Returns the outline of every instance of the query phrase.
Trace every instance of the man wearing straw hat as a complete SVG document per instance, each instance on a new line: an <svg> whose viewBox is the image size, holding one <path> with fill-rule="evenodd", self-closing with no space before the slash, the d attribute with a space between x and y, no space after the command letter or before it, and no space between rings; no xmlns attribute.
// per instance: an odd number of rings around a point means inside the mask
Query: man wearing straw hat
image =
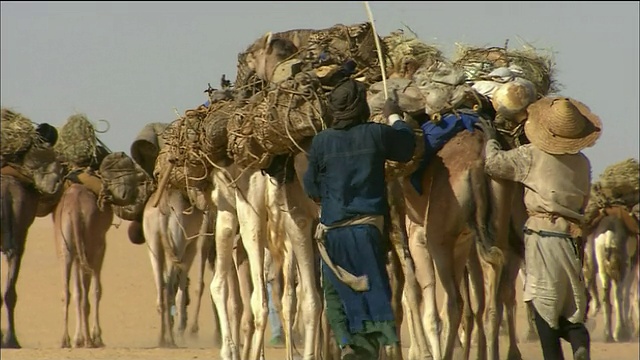
<svg viewBox="0 0 640 360"><path fill-rule="evenodd" d="M590 161L580 151L595 144L601 133L601 121L588 107L577 100L559 97L545 97L528 106L528 117L525 123L525 133L531 143L508 151L501 150L492 124L484 120L480 124L487 138L485 170L491 177L520 182L525 186L524 200L529 216L524 228L525 240L525 261L526 275L524 301L533 307L534 319L545 359L564 359L560 342L561 337L571 343L574 359L590 359L590 336L584 325L586 311L586 290L582 274L581 253L581 228L590 191L591 175Z"/></svg>
<svg viewBox="0 0 640 360"><path fill-rule="evenodd" d="M328 104L332 121L331 128L323 131L314 137L308 153L308 169L304 176L304 191L314 200L321 203L320 223L315 233L322 262L323 287L327 304L326 313L335 337L342 350L341 359L377 359L381 346L395 360L400 353L398 336L391 304L391 290L385 266L386 255L384 229L388 211L384 169L386 160L407 162L412 158L415 146L415 137L411 127L404 122L399 115L401 111L396 103L389 99L385 104L383 112L389 125L369 122L370 113L364 84L346 77L334 89L329 95Z"/></svg>

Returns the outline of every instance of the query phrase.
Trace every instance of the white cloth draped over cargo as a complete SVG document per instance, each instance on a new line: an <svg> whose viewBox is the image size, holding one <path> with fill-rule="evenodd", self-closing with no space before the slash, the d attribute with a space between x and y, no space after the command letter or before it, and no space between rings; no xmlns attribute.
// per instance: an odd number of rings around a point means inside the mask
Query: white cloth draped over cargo
<svg viewBox="0 0 640 360"><path fill-rule="evenodd" d="M530 216L525 225L532 233L525 234L525 267L526 273L524 301L532 301L535 308L541 316L553 328L557 329L559 317L564 317L572 323L583 323L586 311L586 291L577 247L571 237L577 225L583 221L583 210L586 205L590 190L590 162L582 153L556 156L548 154L530 144L506 151L500 150L500 146L496 140L490 140L486 146L486 159L485 170L492 177L510 180L522 183L525 187L524 203ZM566 236L540 236L539 231L566 234Z"/></svg>

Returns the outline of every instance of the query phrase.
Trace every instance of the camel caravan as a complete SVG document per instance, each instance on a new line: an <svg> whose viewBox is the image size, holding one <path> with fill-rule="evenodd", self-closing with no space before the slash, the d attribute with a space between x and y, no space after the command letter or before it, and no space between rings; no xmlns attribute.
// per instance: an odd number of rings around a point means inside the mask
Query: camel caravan
<svg viewBox="0 0 640 360"><path fill-rule="evenodd" d="M128 235L132 244L146 244L154 274L160 323L158 346L175 346L174 323L182 336L192 317L191 332L196 334L206 268L214 273L209 288L214 308L215 344L222 360L257 360L264 356L264 336L267 323L267 268L272 264L277 273L273 295L283 326L287 360L294 360L294 338L300 335L302 359L341 359L341 353L328 324L320 264L331 266L322 235L317 232L321 207L304 193L303 177L308 167L307 153L315 135L332 125L327 96L343 78L350 77L366 85L371 121L386 123L382 111L386 98L395 98L417 140L410 162L386 161L385 169L389 219L379 227L388 240L387 267L392 293L391 302L398 331L406 319L410 344L407 360L450 359L457 350L467 359L474 343L479 359L521 358L515 331L516 283L524 261L524 225L529 216L524 204L524 185L489 177L484 170L485 137L473 124L480 116L493 121L503 148L512 149L529 142L523 129L529 105L558 91L551 58L532 48L460 47L455 59L446 59L441 51L400 30L380 38L369 22L316 30L306 29L264 34L239 54L235 83L222 78L219 90L209 86L207 103L186 111L171 123L146 123L130 146L130 155L111 151L98 139L96 127L84 114L72 115L60 129L47 124L38 125L8 109L2 108L2 251L8 260L9 272L4 297L10 324L1 346L19 348L15 326L16 282L28 229L36 217L52 216L63 273L65 331L60 345L64 347L103 347L99 318L100 274L106 247L105 236L115 217L129 222ZM638 333L638 161L631 159L606 171L594 184L584 224L584 273L592 299L591 316L595 316L604 303L605 338L626 341L633 330ZM72 343L66 326L72 278L79 323ZM338 266L332 269L351 289L368 290L368 279L352 275ZM383 346L379 358L392 360L405 358L398 346ZM502 318L509 338L507 351L498 348ZM195 282L195 314L187 316L191 283ZM435 290L437 278L445 292L439 312ZM89 289L93 282L92 328L89 332ZM187 278L194 261L198 260L198 279ZM611 300L614 305L615 329L612 335ZM603 295L598 294L595 278L600 277Z"/></svg>

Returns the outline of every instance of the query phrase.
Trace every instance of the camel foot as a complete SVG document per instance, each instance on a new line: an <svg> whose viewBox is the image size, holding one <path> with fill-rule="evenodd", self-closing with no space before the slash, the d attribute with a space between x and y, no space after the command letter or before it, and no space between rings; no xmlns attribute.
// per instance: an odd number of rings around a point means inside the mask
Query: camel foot
<svg viewBox="0 0 640 360"><path fill-rule="evenodd" d="M515 349L511 348L509 351L507 358L507 360L522 360L522 356L520 352L517 348Z"/></svg>
<svg viewBox="0 0 640 360"><path fill-rule="evenodd" d="M86 344L84 337L77 337L74 341L74 343L76 348L84 348Z"/></svg>
<svg viewBox="0 0 640 360"><path fill-rule="evenodd" d="M174 341L173 340L161 339L159 342L159 347L162 348L175 348L177 347Z"/></svg>
<svg viewBox="0 0 640 360"><path fill-rule="evenodd" d="M535 342L539 341L539 337L536 331L532 330L529 330L527 333L526 337L525 335L525 341L528 342Z"/></svg>
<svg viewBox="0 0 640 360"><path fill-rule="evenodd" d="M606 333L605 332L603 341L606 343L611 343L613 342L613 338L610 333Z"/></svg>
<svg viewBox="0 0 640 360"><path fill-rule="evenodd" d="M217 334L214 334L213 339L213 347L220 349L222 345L222 340L221 335Z"/></svg>
<svg viewBox="0 0 640 360"><path fill-rule="evenodd" d="M630 332L626 328L622 327L617 329L614 334L614 340L617 342L628 342L631 338Z"/></svg>
<svg viewBox="0 0 640 360"><path fill-rule="evenodd" d="M197 323L193 323L190 329L190 333L192 337L197 337L199 330L199 325Z"/></svg>
<svg viewBox="0 0 640 360"><path fill-rule="evenodd" d="M61 348L71 348L71 344L70 337L67 335L63 337L61 344Z"/></svg>
<svg viewBox="0 0 640 360"><path fill-rule="evenodd" d="M8 335L7 338L2 341L2 346L0 347L7 349L21 349L21 346L15 336L11 335Z"/></svg>
<svg viewBox="0 0 640 360"><path fill-rule="evenodd" d="M101 348L105 346L103 340L102 340L100 335L95 336L95 334L92 340L93 346L96 348Z"/></svg>

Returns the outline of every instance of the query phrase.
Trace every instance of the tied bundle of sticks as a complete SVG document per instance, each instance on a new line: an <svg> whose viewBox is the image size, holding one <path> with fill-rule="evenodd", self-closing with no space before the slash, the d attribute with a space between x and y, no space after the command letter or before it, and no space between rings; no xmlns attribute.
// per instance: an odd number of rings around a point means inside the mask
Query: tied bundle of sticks
<svg viewBox="0 0 640 360"><path fill-rule="evenodd" d="M505 67L517 67L523 72L522 77L533 82L536 87L538 97L542 97L558 91L559 87L554 77L554 62L550 53L544 53L540 50L527 46L520 50L512 49L507 49L507 42L504 47L471 47L458 44L458 49L454 66L464 68L468 78L471 80L479 80L487 75L496 68Z"/></svg>
<svg viewBox="0 0 640 360"><path fill-rule="evenodd" d="M377 56L376 42L380 41L369 22L350 25L337 24L329 28L317 30L311 29L296 29L272 34L273 38L290 40L299 50L287 60L298 59L304 64L302 71L308 71L319 69L328 72L336 69L346 61L351 60L356 63L356 77L369 84L380 81L382 77L380 64L386 63ZM254 49L255 43L238 56L238 66L235 87L240 93L254 94L266 85L258 79L249 67L249 53ZM386 49L383 43L381 50L386 58Z"/></svg>
<svg viewBox="0 0 640 360"><path fill-rule="evenodd" d="M85 114L74 114L68 118L64 125L58 130L59 136L54 148L60 159L69 169L87 168L90 167L95 170L99 167L103 159L111 152L108 148L96 135L96 133L103 133L109 130L109 123L105 120L98 120L107 124L107 130L98 131Z"/></svg>
<svg viewBox="0 0 640 360"><path fill-rule="evenodd" d="M21 162L21 158L24 154L31 146L39 141L39 136L31 120L22 115L7 108L1 108L1 121L0 125L1 133L0 152L4 164L5 161L12 162Z"/></svg>
<svg viewBox="0 0 640 360"><path fill-rule="evenodd" d="M274 155L293 154L303 151L301 144L305 139L312 137L327 126L323 121L326 101L324 92L318 78L311 72L301 72L279 84L273 84L254 97L250 103L236 110L228 124L229 143L228 148L229 155L239 167L265 169L270 163Z"/></svg>
<svg viewBox="0 0 640 360"><path fill-rule="evenodd" d="M431 68L442 62L446 61L441 51L436 47L425 43L418 39L417 35L407 28L413 35L407 35L402 29L392 32L387 36L382 39L387 49L388 57L389 61L387 65L386 70L390 78L397 77L411 79L414 73L420 68Z"/></svg>
<svg viewBox="0 0 640 360"><path fill-rule="evenodd" d="M621 206L630 209L640 202L640 165L637 159L630 158L613 164L607 167L596 181L592 185L589 202L585 211L585 223L589 224L593 223L603 209L613 206Z"/></svg>
<svg viewBox="0 0 640 360"><path fill-rule="evenodd" d="M162 191L168 184L186 194L190 188L203 189L207 187L210 182L209 175L212 165L205 157L201 144L201 134L206 132L204 120L208 112L207 108L201 107L195 110L187 111L183 116L169 124L161 135L164 145L157 156L154 172L154 176L159 182L158 188ZM154 201L155 207L160 197L160 192Z"/></svg>

